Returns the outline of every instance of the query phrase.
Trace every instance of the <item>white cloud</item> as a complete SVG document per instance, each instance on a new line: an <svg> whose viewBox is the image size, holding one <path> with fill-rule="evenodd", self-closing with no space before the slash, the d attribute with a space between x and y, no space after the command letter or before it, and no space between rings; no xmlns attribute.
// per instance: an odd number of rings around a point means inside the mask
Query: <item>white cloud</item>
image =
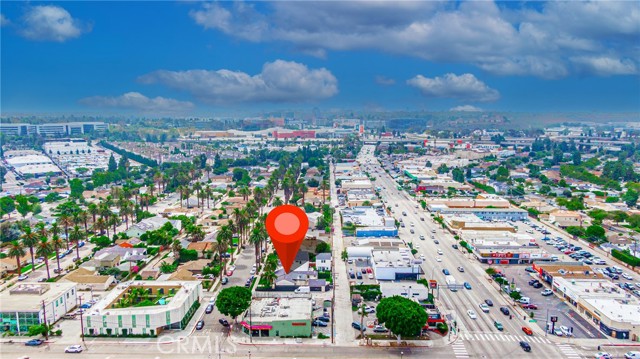
<svg viewBox="0 0 640 359"><path fill-rule="evenodd" d="M448 73L441 77L429 78L419 75L407 81L408 85L418 88L425 97L449 98L453 98L461 100L477 102L486 102L499 100L500 96L498 91L489 87L484 83L476 78L473 74L466 73L459 76L452 73Z"/></svg>
<svg viewBox="0 0 640 359"><path fill-rule="evenodd" d="M386 86L390 86L395 84L396 82L394 79L386 77L381 75L377 75L375 78L375 82L380 85Z"/></svg>
<svg viewBox="0 0 640 359"><path fill-rule="evenodd" d="M190 102L161 97L149 98L138 92L129 92L120 96L112 97L97 96L85 98L80 100L82 104L94 107L114 108L121 109L138 111L148 113L180 113L191 109L195 106Z"/></svg>
<svg viewBox="0 0 640 359"><path fill-rule="evenodd" d="M547 2L535 7L525 4L502 6L486 1L456 2L408 1L276 1L263 4L258 8L244 2L205 4L189 13L195 22L208 29L213 29L241 39L257 42L285 42L303 53L324 57L328 50L340 51L370 49L396 54L415 56L429 61L471 64L491 73L502 75L532 75L545 78L557 78L567 76L574 72L572 57L597 57L604 53L609 57L622 63L629 60L637 68L640 61L640 52L637 41L640 36L640 3L631 1L614 1ZM589 74L598 75L621 74L620 67L612 66L575 69L575 73L592 70Z"/></svg>
<svg viewBox="0 0 640 359"><path fill-rule="evenodd" d="M571 59L575 64L583 68L585 72L594 73L604 76L611 75L624 75L637 74L638 70L635 63L628 59L621 59L603 56L597 56L593 57L576 57Z"/></svg>
<svg viewBox="0 0 640 359"><path fill-rule="evenodd" d="M264 64L261 73L252 76L243 72L224 69L218 70L196 70L176 71L160 70L141 76L138 80L144 83L160 83L172 88L188 92L203 102L218 104L252 102L302 102L328 98L338 93L338 82L331 72L325 68L315 69L310 69L304 64L280 60Z"/></svg>
<svg viewBox="0 0 640 359"><path fill-rule="evenodd" d="M5 15L0 13L0 27L3 27L10 24L10 20L4 16Z"/></svg>
<svg viewBox="0 0 640 359"><path fill-rule="evenodd" d="M76 38L80 36L84 30L82 25L78 20L73 18L68 11L61 7L52 5L46 5L44 6L33 6L28 8L22 19L23 23L20 33L25 37L32 40L45 41L52 41L63 42L69 39Z"/></svg>
<svg viewBox="0 0 640 359"><path fill-rule="evenodd" d="M456 112L480 112L484 111L480 108L475 106L469 105L460 105L462 106L457 106L450 109L449 111Z"/></svg>

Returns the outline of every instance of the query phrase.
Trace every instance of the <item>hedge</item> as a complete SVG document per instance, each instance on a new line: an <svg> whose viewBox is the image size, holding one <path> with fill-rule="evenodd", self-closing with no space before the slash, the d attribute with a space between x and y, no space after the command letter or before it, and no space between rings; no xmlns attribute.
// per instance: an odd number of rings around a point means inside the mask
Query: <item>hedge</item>
<svg viewBox="0 0 640 359"><path fill-rule="evenodd" d="M634 256L629 253L630 252L625 251L621 251L614 249L613 249L611 253L613 257L622 261L625 263L635 267L640 265L640 258Z"/></svg>

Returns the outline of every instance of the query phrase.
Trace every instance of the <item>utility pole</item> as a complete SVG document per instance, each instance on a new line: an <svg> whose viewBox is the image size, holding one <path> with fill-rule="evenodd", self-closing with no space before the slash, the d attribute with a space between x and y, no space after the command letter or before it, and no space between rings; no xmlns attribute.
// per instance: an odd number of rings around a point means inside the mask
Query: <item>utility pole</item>
<svg viewBox="0 0 640 359"><path fill-rule="evenodd" d="M336 255L332 255L332 271L331 271L333 278L332 298L331 307L331 340L332 344L335 344L335 314L334 310L335 306L335 289L337 282L337 275L335 271L335 267ZM333 223L331 223L330 238L331 244L334 249L334 252L336 252L335 249L337 248L334 242L333 231Z"/></svg>
<svg viewBox="0 0 640 359"><path fill-rule="evenodd" d="M253 337L252 328L252 313L251 306L253 298L253 295L250 301L249 310L249 317L250 321L249 325L249 329L250 343L252 343L252 335Z"/></svg>
<svg viewBox="0 0 640 359"><path fill-rule="evenodd" d="M83 313L84 311L81 307L80 309L80 315L81 333L81 339L84 344L85 342L83 320ZM79 298L80 308L82 305L82 296L80 296Z"/></svg>
<svg viewBox="0 0 640 359"><path fill-rule="evenodd" d="M45 302L43 299L42 301L43 315L43 319L45 327L45 338L48 342L49 338L49 329L46 316L46 307Z"/></svg>

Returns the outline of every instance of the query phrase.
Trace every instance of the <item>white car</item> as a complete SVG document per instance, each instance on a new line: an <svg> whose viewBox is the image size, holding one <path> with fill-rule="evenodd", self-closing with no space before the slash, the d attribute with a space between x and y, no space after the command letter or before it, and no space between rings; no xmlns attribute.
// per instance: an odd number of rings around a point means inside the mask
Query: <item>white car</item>
<svg viewBox="0 0 640 359"><path fill-rule="evenodd" d="M438 249L437 251L438 255L443 255L443 254L442 250Z"/></svg>
<svg viewBox="0 0 640 359"><path fill-rule="evenodd" d="M425 258L424 254L420 254L420 259L425 260Z"/></svg>
<svg viewBox="0 0 640 359"><path fill-rule="evenodd" d="M622 273L621 276L626 279L628 280L632 280L633 279L630 275L626 273Z"/></svg>
<svg viewBox="0 0 640 359"><path fill-rule="evenodd" d="M254 268L253 267L250 271L251 276L252 275L256 273L256 269Z"/></svg>
<svg viewBox="0 0 640 359"><path fill-rule="evenodd" d="M477 317L476 312L472 310L468 310L467 312L468 316L472 319L477 319Z"/></svg>
<svg viewBox="0 0 640 359"><path fill-rule="evenodd" d="M559 328L563 335L566 336L572 336L572 334L569 329L568 327L564 326L560 326Z"/></svg>
<svg viewBox="0 0 640 359"><path fill-rule="evenodd" d="M442 260L440 257L436 257L436 261L439 262L443 261Z"/></svg>
<svg viewBox="0 0 640 359"><path fill-rule="evenodd" d="M594 358L597 359L612 359L612 357L609 353L605 352L599 352L594 355Z"/></svg>
<svg viewBox="0 0 640 359"><path fill-rule="evenodd" d="M484 303L480 303L482 304L479 304L479 306L484 313L488 313L490 309L488 305Z"/></svg>
<svg viewBox="0 0 640 359"><path fill-rule="evenodd" d="M371 273L369 274L368 275L369 280L370 279L374 279L374 275Z"/></svg>
<svg viewBox="0 0 640 359"><path fill-rule="evenodd" d="M73 345L65 348L65 353L81 353L83 350L81 345Z"/></svg>
<svg viewBox="0 0 640 359"><path fill-rule="evenodd" d="M419 249L420 247L421 246L417 244L413 246L415 249Z"/></svg>

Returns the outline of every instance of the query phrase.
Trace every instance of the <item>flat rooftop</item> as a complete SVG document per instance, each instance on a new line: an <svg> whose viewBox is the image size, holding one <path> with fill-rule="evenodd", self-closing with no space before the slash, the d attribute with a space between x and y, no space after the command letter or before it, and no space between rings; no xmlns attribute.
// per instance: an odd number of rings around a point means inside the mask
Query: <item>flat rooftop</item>
<svg viewBox="0 0 640 359"><path fill-rule="evenodd" d="M311 319L313 302L310 298L264 298L266 299L254 300L251 305L251 316L253 322L268 322L284 320L307 320Z"/></svg>
<svg viewBox="0 0 640 359"><path fill-rule="evenodd" d="M380 287L383 297L401 296L405 298L410 298L422 301L428 299L428 289L424 285L413 282L400 282L384 281L380 281Z"/></svg>
<svg viewBox="0 0 640 359"><path fill-rule="evenodd" d="M423 260L415 259L411 253L409 248L401 248L397 250L374 250L372 253L374 262L376 266L387 266L391 267L400 268L406 267L407 268L412 267L412 264L421 264Z"/></svg>
<svg viewBox="0 0 640 359"><path fill-rule="evenodd" d="M55 282L57 283L24 283L18 284L9 289L0 293L0 302L1 304L0 311L39 311L42 307L42 300L46 303L50 303L69 290L76 287L76 283Z"/></svg>
<svg viewBox="0 0 640 359"><path fill-rule="evenodd" d="M165 311L168 309L177 309L182 305L192 291L196 289L201 285L199 281L173 281L169 282L161 281L133 281L123 284L119 284L90 309L89 315L104 315L121 313L126 314L134 311L137 313L151 313ZM169 290L175 288L175 294L171 296L166 304L162 305L160 304L151 306L139 307L111 308L122 296L128 293L130 288L151 288L153 293L157 293L157 290L161 288L165 289L165 294L169 295Z"/></svg>

